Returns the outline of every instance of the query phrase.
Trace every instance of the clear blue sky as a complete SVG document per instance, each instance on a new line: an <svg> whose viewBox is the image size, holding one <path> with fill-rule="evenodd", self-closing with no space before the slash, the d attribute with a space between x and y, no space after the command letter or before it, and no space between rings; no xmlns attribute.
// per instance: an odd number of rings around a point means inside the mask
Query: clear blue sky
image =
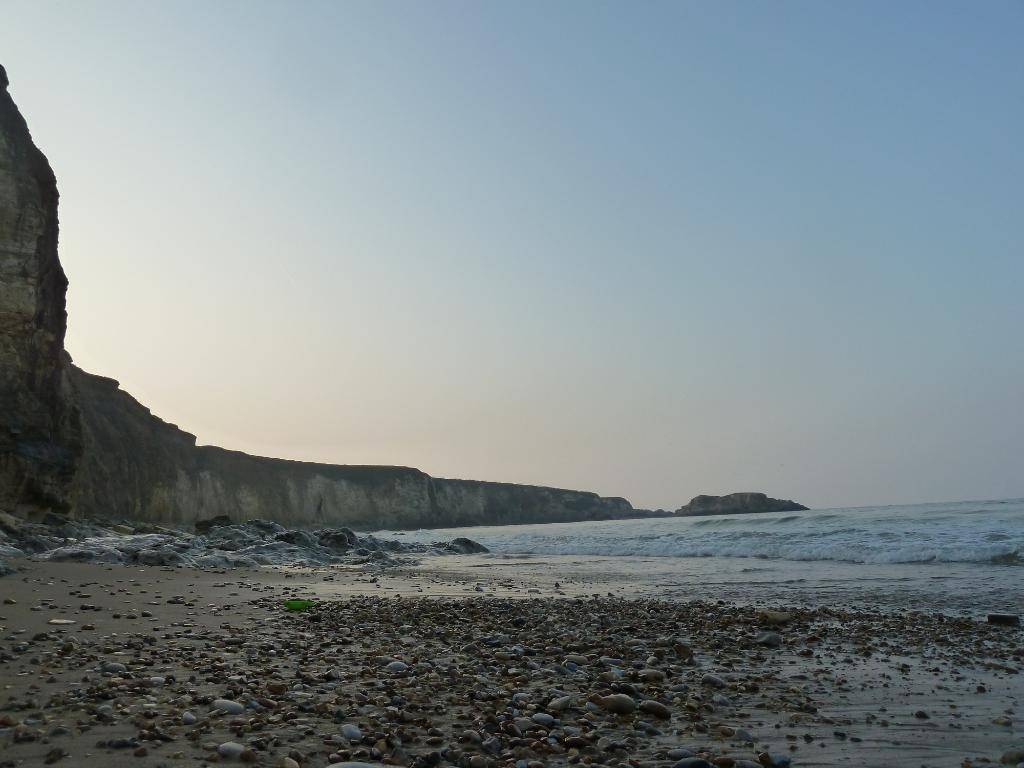
<svg viewBox="0 0 1024 768"><path fill-rule="evenodd" d="M344 463L406 463L437 475L557 485L626 496L639 506L675 507L695 494L759 489L819 506L1024 495L1024 5L1020 2L593 2L63 3L1 2L0 58L37 141L54 164L61 190L62 256L70 281L68 350L85 369L112 376L159 415L210 442L263 454Z"/></svg>

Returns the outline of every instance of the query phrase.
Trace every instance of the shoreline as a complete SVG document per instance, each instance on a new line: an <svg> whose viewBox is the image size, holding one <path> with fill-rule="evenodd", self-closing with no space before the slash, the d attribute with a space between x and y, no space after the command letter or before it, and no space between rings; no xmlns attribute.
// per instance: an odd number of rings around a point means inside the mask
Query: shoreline
<svg viewBox="0 0 1024 768"><path fill-rule="evenodd" d="M1015 734L1014 711L1024 693L1024 633L928 612L894 615L829 608L758 607L717 602L608 596L607 585L549 571L548 578L468 567L462 572L430 567L430 562L386 571L340 566L216 570L21 561L22 571L1 579L0 743L4 768L56 763L94 768L114 762L144 766L228 763L315 768L350 759L377 764L495 768L518 765L674 766L687 759L736 768L753 765L969 765L998 760L1023 744ZM310 613L287 613L280 606L286 596L317 598ZM221 713L212 703L223 697L241 710Z"/></svg>

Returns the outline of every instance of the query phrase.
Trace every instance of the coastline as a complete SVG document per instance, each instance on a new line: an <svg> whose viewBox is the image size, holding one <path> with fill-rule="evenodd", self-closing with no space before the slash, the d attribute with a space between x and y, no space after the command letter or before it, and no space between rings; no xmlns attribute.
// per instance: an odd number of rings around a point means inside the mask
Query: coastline
<svg viewBox="0 0 1024 768"><path fill-rule="evenodd" d="M140 765L234 762L317 768L346 760L416 766L596 765L668 766L709 759L716 765L965 765L998 760L1021 744L1012 713L1024 692L1022 631L931 613L882 614L878 612L608 596L608 585L548 566L543 577L515 568L476 568L472 557L459 570L427 557L419 565L381 571L356 566L284 567L224 571L14 560L20 571L3 579L0 733L4 766L38 766L47 760L90 768L121 760ZM280 602L286 595L319 600L310 613L285 613ZM217 697L237 702L240 712L219 712L212 704Z"/></svg>

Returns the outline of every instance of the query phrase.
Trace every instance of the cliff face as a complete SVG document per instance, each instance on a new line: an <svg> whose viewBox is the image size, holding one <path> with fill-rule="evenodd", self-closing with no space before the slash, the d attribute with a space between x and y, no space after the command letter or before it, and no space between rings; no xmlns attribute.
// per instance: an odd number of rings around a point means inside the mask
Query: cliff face
<svg viewBox="0 0 1024 768"><path fill-rule="evenodd" d="M807 511L807 507L793 501L770 498L763 493L753 492L740 492L722 496L700 495L693 498L690 503L675 511L677 516L697 516L727 514L792 511Z"/></svg>
<svg viewBox="0 0 1024 768"><path fill-rule="evenodd" d="M361 529L438 527L467 525L566 521L629 516L633 508L623 499L602 498L592 493L498 483L437 479L413 468L398 467L329 465L258 457L210 446L195 446L195 437L154 416L111 380L71 367L71 378L81 406L84 448L76 481L76 513L89 517L109 517L186 524L224 514L236 521L258 518L271 519L289 527L343 525Z"/></svg>
<svg viewBox="0 0 1024 768"><path fill-rule="evenodd" d="M66 325L65 297L67 282L58 257L57 186L49 163L33 143L26 124L9 95L6 72L0 66L0 510L32 517L55 511L79 517L123 518L183 525L225 514L236 522L261 517L292 526L347 526L359 528L405 528L582 520L630 516L633 508L623 499L602 498L592 493L498 483L435 479L418 470L404 467L336 466L257 457L210 446L196 446L196 437L156 417L109 378L92 375L72 365L63 347Z"/></svg>
<svg viewBox="0 0 1024 768"><path fill-rule="evenodd" d="M77 411L68 382L63 345L66 327L65 298L67 282L57 255L58 224L57 215L58 194L54 174L42 153L34 146L26 124L7 91L7 74L0 66L0 506L27 514L42 508L66 511L72 507L72 481L81 446Z"/></svg>

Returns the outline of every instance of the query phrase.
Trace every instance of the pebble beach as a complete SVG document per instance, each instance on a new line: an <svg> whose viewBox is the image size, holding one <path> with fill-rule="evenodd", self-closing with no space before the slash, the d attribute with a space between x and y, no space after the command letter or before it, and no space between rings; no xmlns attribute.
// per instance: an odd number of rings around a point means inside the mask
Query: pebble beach
<svg viewBox="0 0 1024 768"><path fill-rule="evenodd" d="M0 766L153 766L238 764L311 768L376 765L524 768L565 765L667 768L813 766L931 766L1016 765L1024 760L1024 741L1017 731L1024 644L1021 628L935 612L851 610L625 596L579 579L531 578L513 568L433 569L428 557L422 565L384 570L362 566L272 567L219 570L19 560L16 572L0 580ZM312 599L310 610L287 611L288 598Z"/></svg>

